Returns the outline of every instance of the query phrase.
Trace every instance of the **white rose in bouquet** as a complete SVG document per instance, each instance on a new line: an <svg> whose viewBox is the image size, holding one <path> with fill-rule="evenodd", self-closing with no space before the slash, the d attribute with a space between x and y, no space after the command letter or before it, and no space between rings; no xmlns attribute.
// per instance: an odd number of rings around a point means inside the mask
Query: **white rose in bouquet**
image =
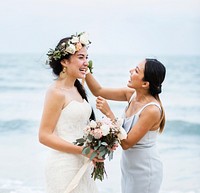
<svg viewBox="0 0 200 193"><path fill-rule="evenodd" d="M122 140L127 138L127 132L123 129L125 128L121 127L119 128L120 134L119 132L118 137L121 141Z"/></svg>
<svg viewBox="0 0 200 193"><path fill-rule="evenodd" d="M103 124L100 128L102 131L102 135L105 136L109 134L110 130L110 129L109 125Z"/></svg>
<svg viewBox="0 0 200 193"><path fill-rule="evenodd" d="M97 125L97 124L93 119L89 124L89 125L91 128L95 128Z"/></svg>

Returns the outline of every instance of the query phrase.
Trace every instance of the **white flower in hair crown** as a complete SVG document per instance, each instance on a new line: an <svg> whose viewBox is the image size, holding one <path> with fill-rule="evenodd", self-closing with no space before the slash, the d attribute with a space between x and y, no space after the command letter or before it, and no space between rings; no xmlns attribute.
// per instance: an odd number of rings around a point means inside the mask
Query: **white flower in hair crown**
<svg viewBox="0 0 200 193"><path fill-rule="evenodd" d="M69 54L73 54L77 51L78 51L84 46L86 46L90 44L92 42L90 42L88 34L86 32L82 32L82 33L74 35L73 34L69 40L68 38L68 41L62 43L54 49L50 49L47 54L48 58L50 62L53 60L57 60L61 59L61 57Z"/></svg>

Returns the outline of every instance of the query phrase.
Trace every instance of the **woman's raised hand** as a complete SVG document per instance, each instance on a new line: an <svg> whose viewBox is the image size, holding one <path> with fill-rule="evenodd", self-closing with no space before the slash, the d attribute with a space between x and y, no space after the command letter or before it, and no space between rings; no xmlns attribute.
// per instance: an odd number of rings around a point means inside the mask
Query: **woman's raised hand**
<svg viewBox="0 0 200 193"><path fill-rule="evenodd" d="M114 119L115 117L113 113L110 108L109 104L107 103L106 99L102 98L104 97L98 96L96 100L96 108L98 109L105 115L111 119Z"/></svg>

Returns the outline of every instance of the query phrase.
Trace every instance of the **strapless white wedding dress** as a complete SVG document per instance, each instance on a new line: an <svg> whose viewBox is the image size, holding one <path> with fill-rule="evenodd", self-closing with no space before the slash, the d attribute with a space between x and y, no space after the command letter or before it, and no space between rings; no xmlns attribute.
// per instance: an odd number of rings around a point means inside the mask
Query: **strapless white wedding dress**
<svg viewBox="0 0 200 193"><path fill-rule="evenodd" d="M54 150L51 150L50 155L48 156L45 175L46 175L46 192L49 193L98 193L96 185L94 181L91 177L91 173L93 168L92 164L89 159L81 155L66 153ZM83 135L83 131L88 121L91 114L91 107L86 100L82 101L84 102L72 101L62 110L60 117L56 126L55 133L61 138L71 143L75 142L77 138L81 138Z"/></svg>

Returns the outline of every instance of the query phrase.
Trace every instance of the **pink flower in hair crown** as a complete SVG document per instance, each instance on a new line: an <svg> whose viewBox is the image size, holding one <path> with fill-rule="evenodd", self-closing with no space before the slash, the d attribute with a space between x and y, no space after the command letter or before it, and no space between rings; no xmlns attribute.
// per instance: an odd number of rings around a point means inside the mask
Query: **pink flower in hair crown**
<svg viewBox="0 0 200 193"><path fill-rule="evenodd" d="M76 46L76 51L78 51L82 48L82 44L80 42L76 43L76 44L75 48Z"/></svg>

